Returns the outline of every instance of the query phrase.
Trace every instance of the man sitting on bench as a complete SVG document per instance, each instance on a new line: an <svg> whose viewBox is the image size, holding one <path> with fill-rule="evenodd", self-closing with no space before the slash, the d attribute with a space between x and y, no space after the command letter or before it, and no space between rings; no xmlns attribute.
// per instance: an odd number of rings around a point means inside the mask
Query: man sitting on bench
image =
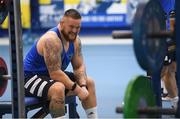
<svg viewBox="0 0 180 119"><path fill-rule="evenodd" d="M25 88L26 96L32 96L46 100L50 101L49 105L49 109L50 113L53 118L64 118L65 112L65 96L72 95L77 95L81 101L86 113L88 118L97 118L97 106L96 101L95 86L94 82L91 78L87 77L81 49L81 43L78 34L80 32L81 22L81 15L77 11L73 9L68 9L65 13L57 26L51 29L41 36L39 40L35 41L32 47L27 54L24 60ZM65 71L65 70L70 62L73 68L73 73Z"/></svg>

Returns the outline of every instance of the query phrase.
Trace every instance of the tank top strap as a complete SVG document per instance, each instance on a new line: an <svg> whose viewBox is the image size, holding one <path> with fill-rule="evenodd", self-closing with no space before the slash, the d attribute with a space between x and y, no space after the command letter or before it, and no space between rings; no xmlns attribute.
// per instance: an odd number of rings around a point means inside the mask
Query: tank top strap
<svg viewBox="0 0 180 119"><path fill-rule="evenodd" d="M57 33L58 36L61 40L61 36L57 26L53 28L48 31L53 31Z"/></svg>

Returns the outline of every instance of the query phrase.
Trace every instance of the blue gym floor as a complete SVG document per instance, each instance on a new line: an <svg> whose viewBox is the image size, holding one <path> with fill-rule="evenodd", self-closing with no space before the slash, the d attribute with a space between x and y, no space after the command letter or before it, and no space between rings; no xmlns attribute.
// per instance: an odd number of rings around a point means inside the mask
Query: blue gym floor
<svg viewBox="0 0 180 119"><path fill-rule="evenodd" d="M129 80L138 75L143 74L147 74L141 69L137 63L134 53L133 49L132 44L114 44L109 45L109 44L104 45L98 44L100 45L83 45L82 51L83 49L84 59L86 64L87 74L93 78L96 84L97 101L98 105L98 109L99 117L102 118L122 118L122 114L117 114L115 111L116 106L120 106L123 100L125 90ZM7 45L0 45L0 56L3 57L8 65L9 70L10 72L10 59L9 46ZM7 89L5 93L1 98L0 96L0 101L10 101L11 99L11 86L9 82ZM78 111L80 115L80 117L86 117L84 112L78 99ZM24 49L23 53L26 54L26 53L30 47L30 45L23 45ZM5 117L11 117L11 115L5 115ZM69 70L71 70L71 67L68 67ZM31 112L30 115L33 113L35 112Z"/></svg>

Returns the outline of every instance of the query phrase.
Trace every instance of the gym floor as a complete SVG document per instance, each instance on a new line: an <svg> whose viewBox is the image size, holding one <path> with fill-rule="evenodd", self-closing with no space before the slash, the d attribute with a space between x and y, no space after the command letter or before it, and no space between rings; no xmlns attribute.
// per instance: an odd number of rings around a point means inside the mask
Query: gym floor
<svg viewBox="0 0 180 119"><path fill-rule="evenodd" d="M122 114L117 114L115 111L116 106L120 106L122 103L124 95L125 90L129 80L136 76L141 74L145 75L147 73L141 69L137 63L134 53L131 39L127 40L114 40L109 36L102 36L98 37L81 37L83 46L82 48L84 56L84 59L86 64L87 74L93 78L96 84L96 88L98 108L98 113L100 118L122 118ZM10 54L8 42L8 38L0 38L0 56L3 57L8 65L9 71L10 73ZM1 98L0 96L0 101L10 101L11 99L11 87L10 80L8 86L8 87L5 93ZM86 117L85 113L78 99L77 98L78 106L77 108L79 113L81 118ZM23 52L25 57L26 53L29 49L32 44L27 44L23 46L24 50ZM8 114L3 117L10 117L12 116ZM36 111L33 111L28 114L30 115ZM72 70L71 66L67 69Z"/></svg>

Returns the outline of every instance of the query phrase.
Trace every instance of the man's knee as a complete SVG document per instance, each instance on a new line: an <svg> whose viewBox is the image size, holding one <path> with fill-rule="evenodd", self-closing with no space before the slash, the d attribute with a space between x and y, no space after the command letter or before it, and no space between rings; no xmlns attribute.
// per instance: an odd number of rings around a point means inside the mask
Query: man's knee
<svg viewBox="0 0 180 119"><path fill-rule="evenodd" d="M93 89L95 89L95 83L93 79L89 77L87 79L87 87Z"/></svg>
<svg viewBox="0 0 180 119"><path fill-rule="evenodd" d="M64 98L64 95L65 87L62 83L58 82L55 83L49 88L48 93L48 97L51 101L52 98L58 98L59 97Z"/></svg>
<svg viewBox="0 0 180 119"><path fill-rule="evenodd" d="M54 83L49 89L48 93L48 97L50 101L49 108L51 115L53 118L56 117L60 117L65 115L65 107L64 109L65 101L65 95L64 93L65 87L62 83L58 82Z"/></svg>

